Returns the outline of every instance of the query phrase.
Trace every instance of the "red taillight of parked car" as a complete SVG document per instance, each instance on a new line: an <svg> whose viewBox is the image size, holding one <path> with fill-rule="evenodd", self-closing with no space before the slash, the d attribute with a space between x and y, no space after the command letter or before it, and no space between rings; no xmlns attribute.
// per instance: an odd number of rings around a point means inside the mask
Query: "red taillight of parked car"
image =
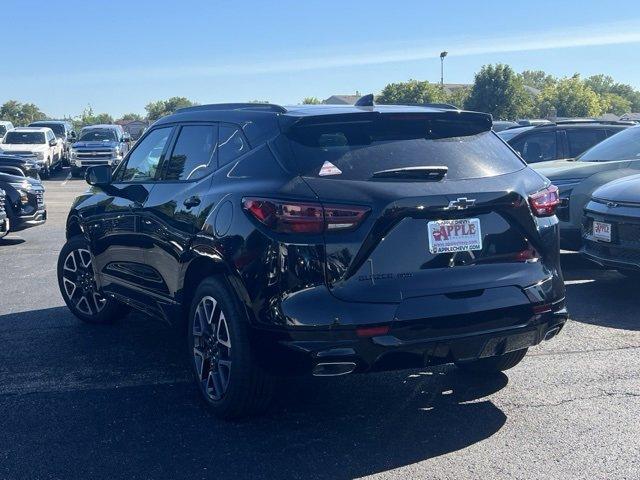
<svg viewBox="0 0 640 480"><path fill-rule="evenodd" d="M325 232L350 230L354 229L362 222L369 211L367 207L356 206L322 205L318 203L290 201L251 197L243 199L243 208L264 225L278 232L285 233L317 234Z"/></svg>
<svg viewBox="0 0 640 480"><path fill-rule="evenodd" d="M546 217L554 215L557 207L561 203L557 186L551 185L550 186L529 196L529 202L534 215L540 217Z"/></svg>

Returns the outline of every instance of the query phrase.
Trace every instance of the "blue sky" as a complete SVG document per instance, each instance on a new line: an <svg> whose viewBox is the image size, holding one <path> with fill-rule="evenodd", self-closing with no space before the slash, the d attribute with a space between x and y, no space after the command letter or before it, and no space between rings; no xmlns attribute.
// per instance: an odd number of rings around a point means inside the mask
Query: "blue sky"
<svg viewBox="0 0 640 480"><path fill-rule="evenodd" d="M36 103L50 116L76 115L89 103L96 112L108 112L115 116L128 112L144 113L144 106L151 101L181 95L202 103L261 99L283 104L299 103L306 95L325 98L334 93L378 92L388 83L414 78L439 81L439 51L450 51L445 63L445 83L469 83L482 64L503 62L518 70L541 69L558 76L604 73L640 89L640 9L637 1L480 1L335 1L331 0L217 1L112 0L105 2L69 0L61 2L2 0L2 36L5 42L1 58L0 103L10 99Z"/></svg>

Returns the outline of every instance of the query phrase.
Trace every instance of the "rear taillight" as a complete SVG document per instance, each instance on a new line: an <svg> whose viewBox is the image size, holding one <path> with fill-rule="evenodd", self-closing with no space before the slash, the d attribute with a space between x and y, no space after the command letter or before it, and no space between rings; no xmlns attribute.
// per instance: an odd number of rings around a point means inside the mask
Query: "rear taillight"
<svg viewBox="0 0 640 480"><path fill-rule="evenodd" d="M557 207L560 203L560 198L557 186L551 185L550 186L529 196L529 202L534 215L540 217L546 217L554 215Z"/></svg>
<svg viewBox="0 0 640 480"><path fill-rule="evenodd" d="M303 233L316 234L328 231L342 231L355 229L363 220L369 211L368 207L335 205L322 205L318 203L289 201L260 198L243 198L243 208L261 223L278 232L285 233Z"/></svg>

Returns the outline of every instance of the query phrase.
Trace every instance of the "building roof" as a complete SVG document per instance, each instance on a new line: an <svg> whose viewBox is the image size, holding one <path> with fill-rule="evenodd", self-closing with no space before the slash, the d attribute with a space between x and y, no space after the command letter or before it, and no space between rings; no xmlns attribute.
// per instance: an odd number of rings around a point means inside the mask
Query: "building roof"
<svg viewBox="0 0 640 480"><path fill-rule="evenodd" d="M363 96L356 92L356 94L333 95L322 101L323 104L334 105L352 105Z"/></svg>

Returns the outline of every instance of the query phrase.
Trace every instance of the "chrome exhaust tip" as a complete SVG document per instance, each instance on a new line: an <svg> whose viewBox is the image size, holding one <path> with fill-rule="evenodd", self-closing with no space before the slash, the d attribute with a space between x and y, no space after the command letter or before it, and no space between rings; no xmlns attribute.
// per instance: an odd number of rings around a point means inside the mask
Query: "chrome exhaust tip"
<svg viewBox="0 0 640 480"><path fill-rule="evenodd" d="M352 362L329 362L325 363L320 363L315 366L312 372L313 376L336 376L345 375L350 373L354 371L356 367L356 363Z"/></svg>
<svg viewBox="0 0 640 480"><path fill-rule="evenodd" d="M544 337L544 340L549 340L556 336L559 332L560 331L560 327L558 326L556 326L547 331Z"/></svg>

